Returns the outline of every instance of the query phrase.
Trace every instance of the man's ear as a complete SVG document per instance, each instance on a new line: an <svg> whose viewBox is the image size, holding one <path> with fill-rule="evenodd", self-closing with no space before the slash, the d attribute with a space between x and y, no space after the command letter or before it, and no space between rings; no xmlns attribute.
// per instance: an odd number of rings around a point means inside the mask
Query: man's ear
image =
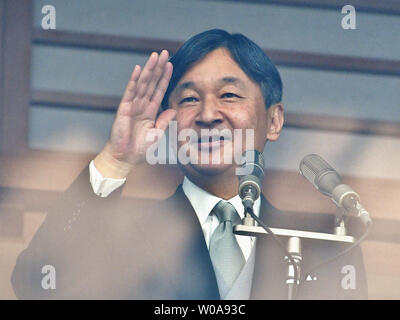
<svg viewBox="0 0 400 320"><path fill-rule="evenodd" d="M266 138L270 141L275 141L279 138L284 122L284 108L282 103L278 103L271 105L268 109L268 129Z"/></svg>

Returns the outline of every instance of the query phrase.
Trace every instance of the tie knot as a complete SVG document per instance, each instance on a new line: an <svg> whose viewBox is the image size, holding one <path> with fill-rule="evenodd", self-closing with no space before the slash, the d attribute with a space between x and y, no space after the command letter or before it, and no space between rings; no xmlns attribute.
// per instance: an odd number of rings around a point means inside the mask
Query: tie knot
<svg viewBox="0 0 400 320"><path fill-rule="evenodd" d="M213 211L214 213L217 217L220 223L226 222L227 221L231 221L233 225L240 224L241 220L239 215L234 207L231 203L222 200L214 207Z"/></svg>

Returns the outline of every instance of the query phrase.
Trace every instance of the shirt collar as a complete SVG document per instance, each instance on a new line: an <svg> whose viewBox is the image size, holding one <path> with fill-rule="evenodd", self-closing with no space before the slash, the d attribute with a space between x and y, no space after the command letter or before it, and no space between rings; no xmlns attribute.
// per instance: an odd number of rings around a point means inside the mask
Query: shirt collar
<svg viewBox="0 0 400 320"><path fill-rule="evenodd" d="M199 187L190 180L185 176L182 184L182 188L186 196L189 200L193 208L197 215L201 225L205 222L209 215L211 211L219 201L223 199L211 194L203 189ZM239 215L241 219L244 217L244 208L240 197L241 196L237 195L228 200L224 200L231 203L235 208ZM254 211L258 217L259 215L261 201L259 197L254 204Z"/></svg>

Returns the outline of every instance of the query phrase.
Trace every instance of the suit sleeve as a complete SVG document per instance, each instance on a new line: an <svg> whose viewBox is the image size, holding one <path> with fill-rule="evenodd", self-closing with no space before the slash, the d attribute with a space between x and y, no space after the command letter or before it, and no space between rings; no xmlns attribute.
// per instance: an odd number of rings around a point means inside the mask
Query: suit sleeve
<svg viewBox="0 0 400 320"><path fill-rule="evenodd" d="M309 281L304 281L300 289L300 299L311 300L319 299L338 300L361 300L368 299L368 290L366 274L361 247L357 246L349 252L328 263L324 264L317 268L313 268L319 263L337 255L341 251L347 247L343 246L338 247L334 244L330 246L319 244L319 247L314 246L313 250L317 251L312 257L312 262L308 267L303 270L310 277Z"/></svg>
<svg viewBox="0 0 400 320"><path fill-rule="evenodd" d="M358 246L351 251L351 252L340 259L337 265L338 266L337 270L340 270L340 275L338 281L338 292L337 299L354 300L361 300L368 299L368 292L367 277L361 248L362 247Z"/></svg>
<svg viewBox="0 0 400 320"><path fill-rule="evenodd" d="M338 293L338 299L368 299L368 293L367 276L361 246L359 245L338 260L337 265L337 270L340 270L338 285L339 288ZM361 237L365 231L365 226L357 217L350 217L347 221L347 226L350 234L354 236L357 239Z"/></svg>
<svg viewBox="0 0 400 320"><path fill-rule="evenodd" d="M80 258L77 254L79 247L85 246L85 242L91 240L83 235L92 229L94 237L101 232L101 227L104 212L111 211L121 197L122 188L118 189L105 199L95 195L90 184L89 167L88 165L71 185L50 207L46 218L28 246L19 256L12 274L11 281L16 296L20 299L57 299L68 298L75 294L73 284L69 283L68 274L74 273L73 261ZM52 281L55 274L56 283Z"/></svg>

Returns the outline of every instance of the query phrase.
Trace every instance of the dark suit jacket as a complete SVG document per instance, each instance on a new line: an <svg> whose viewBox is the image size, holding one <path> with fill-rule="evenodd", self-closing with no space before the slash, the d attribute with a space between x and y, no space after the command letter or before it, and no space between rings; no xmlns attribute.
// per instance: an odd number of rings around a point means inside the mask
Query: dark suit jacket
<svg viewBox="0 0 400 320"><path fill-rule="evenodd" d="M20 255L12 275L13 288L18 298L27 299L219 299L218 287L209 254L199 222L180 185L172 197L162 201L121 198L121 188L106 198L100 198L93 193L89 181L89 171L87 166L55 205L27 248ZM318 280L305 282L298 294L299 299L367 299L366 280L361 250L357 248L349 254L319 269L313 274ZM285 282L287 275L287 266L284 260L284 255L271 237L259 237L257 241L255 266L251 296L252 299L287 299L287 288ZM281 212L274 207L262 196L261 217L269 227L287 228L332 233L333 216ZM344 247L332 242L303 241L303 270L307 270L320 261L340 251ZM356 270L356 289L342 289L342 279L346 276L341 272L344 265L353 265ZM41 274L44 265L53 265L56 271L56 289L43 289L41 283L46 274Z"/></svg>

